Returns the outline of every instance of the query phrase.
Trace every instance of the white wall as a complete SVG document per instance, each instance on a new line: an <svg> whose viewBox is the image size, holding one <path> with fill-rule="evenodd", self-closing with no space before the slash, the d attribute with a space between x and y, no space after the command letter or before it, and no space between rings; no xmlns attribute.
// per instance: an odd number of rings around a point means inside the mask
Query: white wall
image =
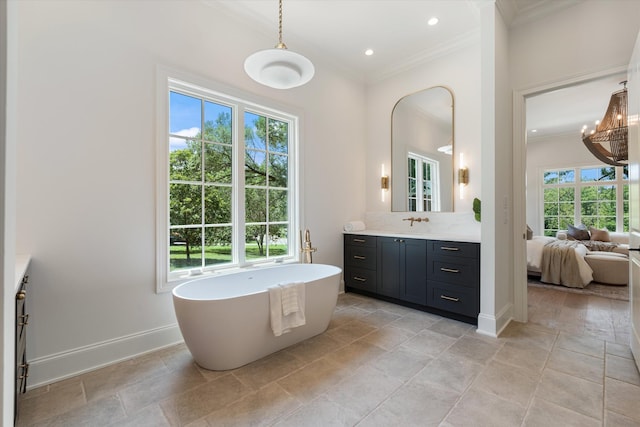
<svg viewBox="0 0 640 427"><path fill-rule="evenodd" d="M272 42L218 9L195 1L136 2L29 1L18 4L18 136L17 231L18 251L32 253L28 358L32 361L30 387L179 340L170 294L155 294L154 197L155 126L155 77L158 64L189 72L304 110L301 174L305 191L302 226L310 228L314 246L318 248L313 261L342 266L342 223L362 216L365 207L364 182L364 135L364 86L344 77L309 54L316 63L316 76L308 85L289 91L276 91L256 84L243 73L243 59L254 51L270 47Z"/></svg>
<svg viewBox="0 0 640 427"><path fill-rule="evenodd" d="M640 23L640 2L624 0L580 1L575 6L557 11L541 20L515 27L510 32L510 43L509 52L512 87L518 89L528 88L610 69L628 64Z"/></svg>
<svg viewBox="0 0 640 427"><path fill-rule="evenodd" d="M454 169L457 170L458 160L458 153L463 152L465 160L470 172L470 181L465 190L465 199L459 200L457 189L454 195L454 212L471 212L473 197L480 197L481 168L480 155L481 151L480 136L480 52L479 39L469 40L468 46L452 52L444 57L436 58L430 62L371 85L367 88L366 119L367 124L366 179L365 186L367 211L391 211L390 196L382 203L380 193L380 178L381 164L385 164L385 170L390 170L391 158L391 113L395 104L400 98L420 90L436 86L444 86L450 89L454 97Z"/></svg>
<svg viewBox="0 0 640 427"><path fill-rule="evenodd" d="M512 318L513 298L512 286L513 264L508 259L513 258L511 238L512 208L511 162L512 158L511 135L511 100L509 91L508 62L508 35L506 25L494 4L489 3L481 7L482 31L482 106L481 110L482 126L482 233L483 239L481 249L481 302L478 323L478 332L495 337Z"/></svg>

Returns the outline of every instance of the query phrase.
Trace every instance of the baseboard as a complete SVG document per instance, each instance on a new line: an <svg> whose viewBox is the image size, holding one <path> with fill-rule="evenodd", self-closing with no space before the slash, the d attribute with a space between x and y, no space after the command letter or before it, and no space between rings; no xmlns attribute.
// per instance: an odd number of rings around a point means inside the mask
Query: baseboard
<svg viewBox="0 0 640 427"><path fill-rule="evenodd" d="M513 318L513 303L507 303L500 312L495 315L493 315L482 313L478 316L478 327L476 332L480 334L497 338L502 331L506 328L509 323Z"/></svg>
<svg viewBox="0 0 640 427"><path fill-rule="evenodd" d="M26 389L32 389L68 378L128 359L146 353L179 343L183 341L178 325L174 324L121 337L34 359L28 360L29 366L29 376Z"/></svg>

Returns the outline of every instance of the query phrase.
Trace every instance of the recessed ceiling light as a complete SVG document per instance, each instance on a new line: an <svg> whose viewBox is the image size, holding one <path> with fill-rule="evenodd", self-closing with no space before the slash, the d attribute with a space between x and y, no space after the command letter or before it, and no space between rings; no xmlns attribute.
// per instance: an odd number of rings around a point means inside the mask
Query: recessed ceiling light
<svg viewBox="0 0 640 427"><path fill-rule="evenodd" d="M369 56L373 55L374 51L372 49L368 49L365 51L365 55Z"/></svg>
<svg viewBox="0 0 640 427"><path fill-rule="evenodd" d="M432 17L427 21L428 25L432 26L436 25L439 21L440 20L436 17Z"/></svg>
<svg viewBox="0 0 640 427"><path fill-rule="evenodd" d="M531 131L532 133L536 133L537 131L537 129L532 129Z"/></svg>

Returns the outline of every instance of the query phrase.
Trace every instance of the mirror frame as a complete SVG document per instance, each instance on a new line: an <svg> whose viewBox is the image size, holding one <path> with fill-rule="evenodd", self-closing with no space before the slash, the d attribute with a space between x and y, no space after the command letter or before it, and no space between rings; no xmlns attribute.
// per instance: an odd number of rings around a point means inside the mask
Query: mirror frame
<svg viewBox="0 0 640 427"><path fill-rule="evenodd" d="M391 112L391 125L390 146L391 150L390 175L390 184L389 189L390 193L390 208L391 212L412 212L410 211L393 209L393 191L394 175L393 138L394 136L393 115L399 103L407 97L421 93L428 90L441 88L447 91L451 98L451 135L452 155L451 164L452 168L451 175L451 210L443 211L428 211L433 213L438 212L455 212L455 207L456 167L455 156L456 151L455 136L455 97L453 92L449 87L442 85L436 85L410 93L400 98L394 105Z"/></svg>

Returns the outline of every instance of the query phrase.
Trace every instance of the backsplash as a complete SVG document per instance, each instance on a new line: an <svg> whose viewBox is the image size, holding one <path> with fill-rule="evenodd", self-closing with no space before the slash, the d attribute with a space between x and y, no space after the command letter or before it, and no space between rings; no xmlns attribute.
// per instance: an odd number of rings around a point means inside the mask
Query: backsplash
<svg viewBox="0 0 640 427"><path fill-rule="evenodd" d="M367 230L375 230L400 233L405 234L446 234L475 237L479 239L481 227L479 222L475 220L473 212L467 213L398 212L365 212L364 222ZM411 221L406 220L412 217L424 219L426 217L430 220L427 222L418 222L414 221L412 226Z"/></svg>

